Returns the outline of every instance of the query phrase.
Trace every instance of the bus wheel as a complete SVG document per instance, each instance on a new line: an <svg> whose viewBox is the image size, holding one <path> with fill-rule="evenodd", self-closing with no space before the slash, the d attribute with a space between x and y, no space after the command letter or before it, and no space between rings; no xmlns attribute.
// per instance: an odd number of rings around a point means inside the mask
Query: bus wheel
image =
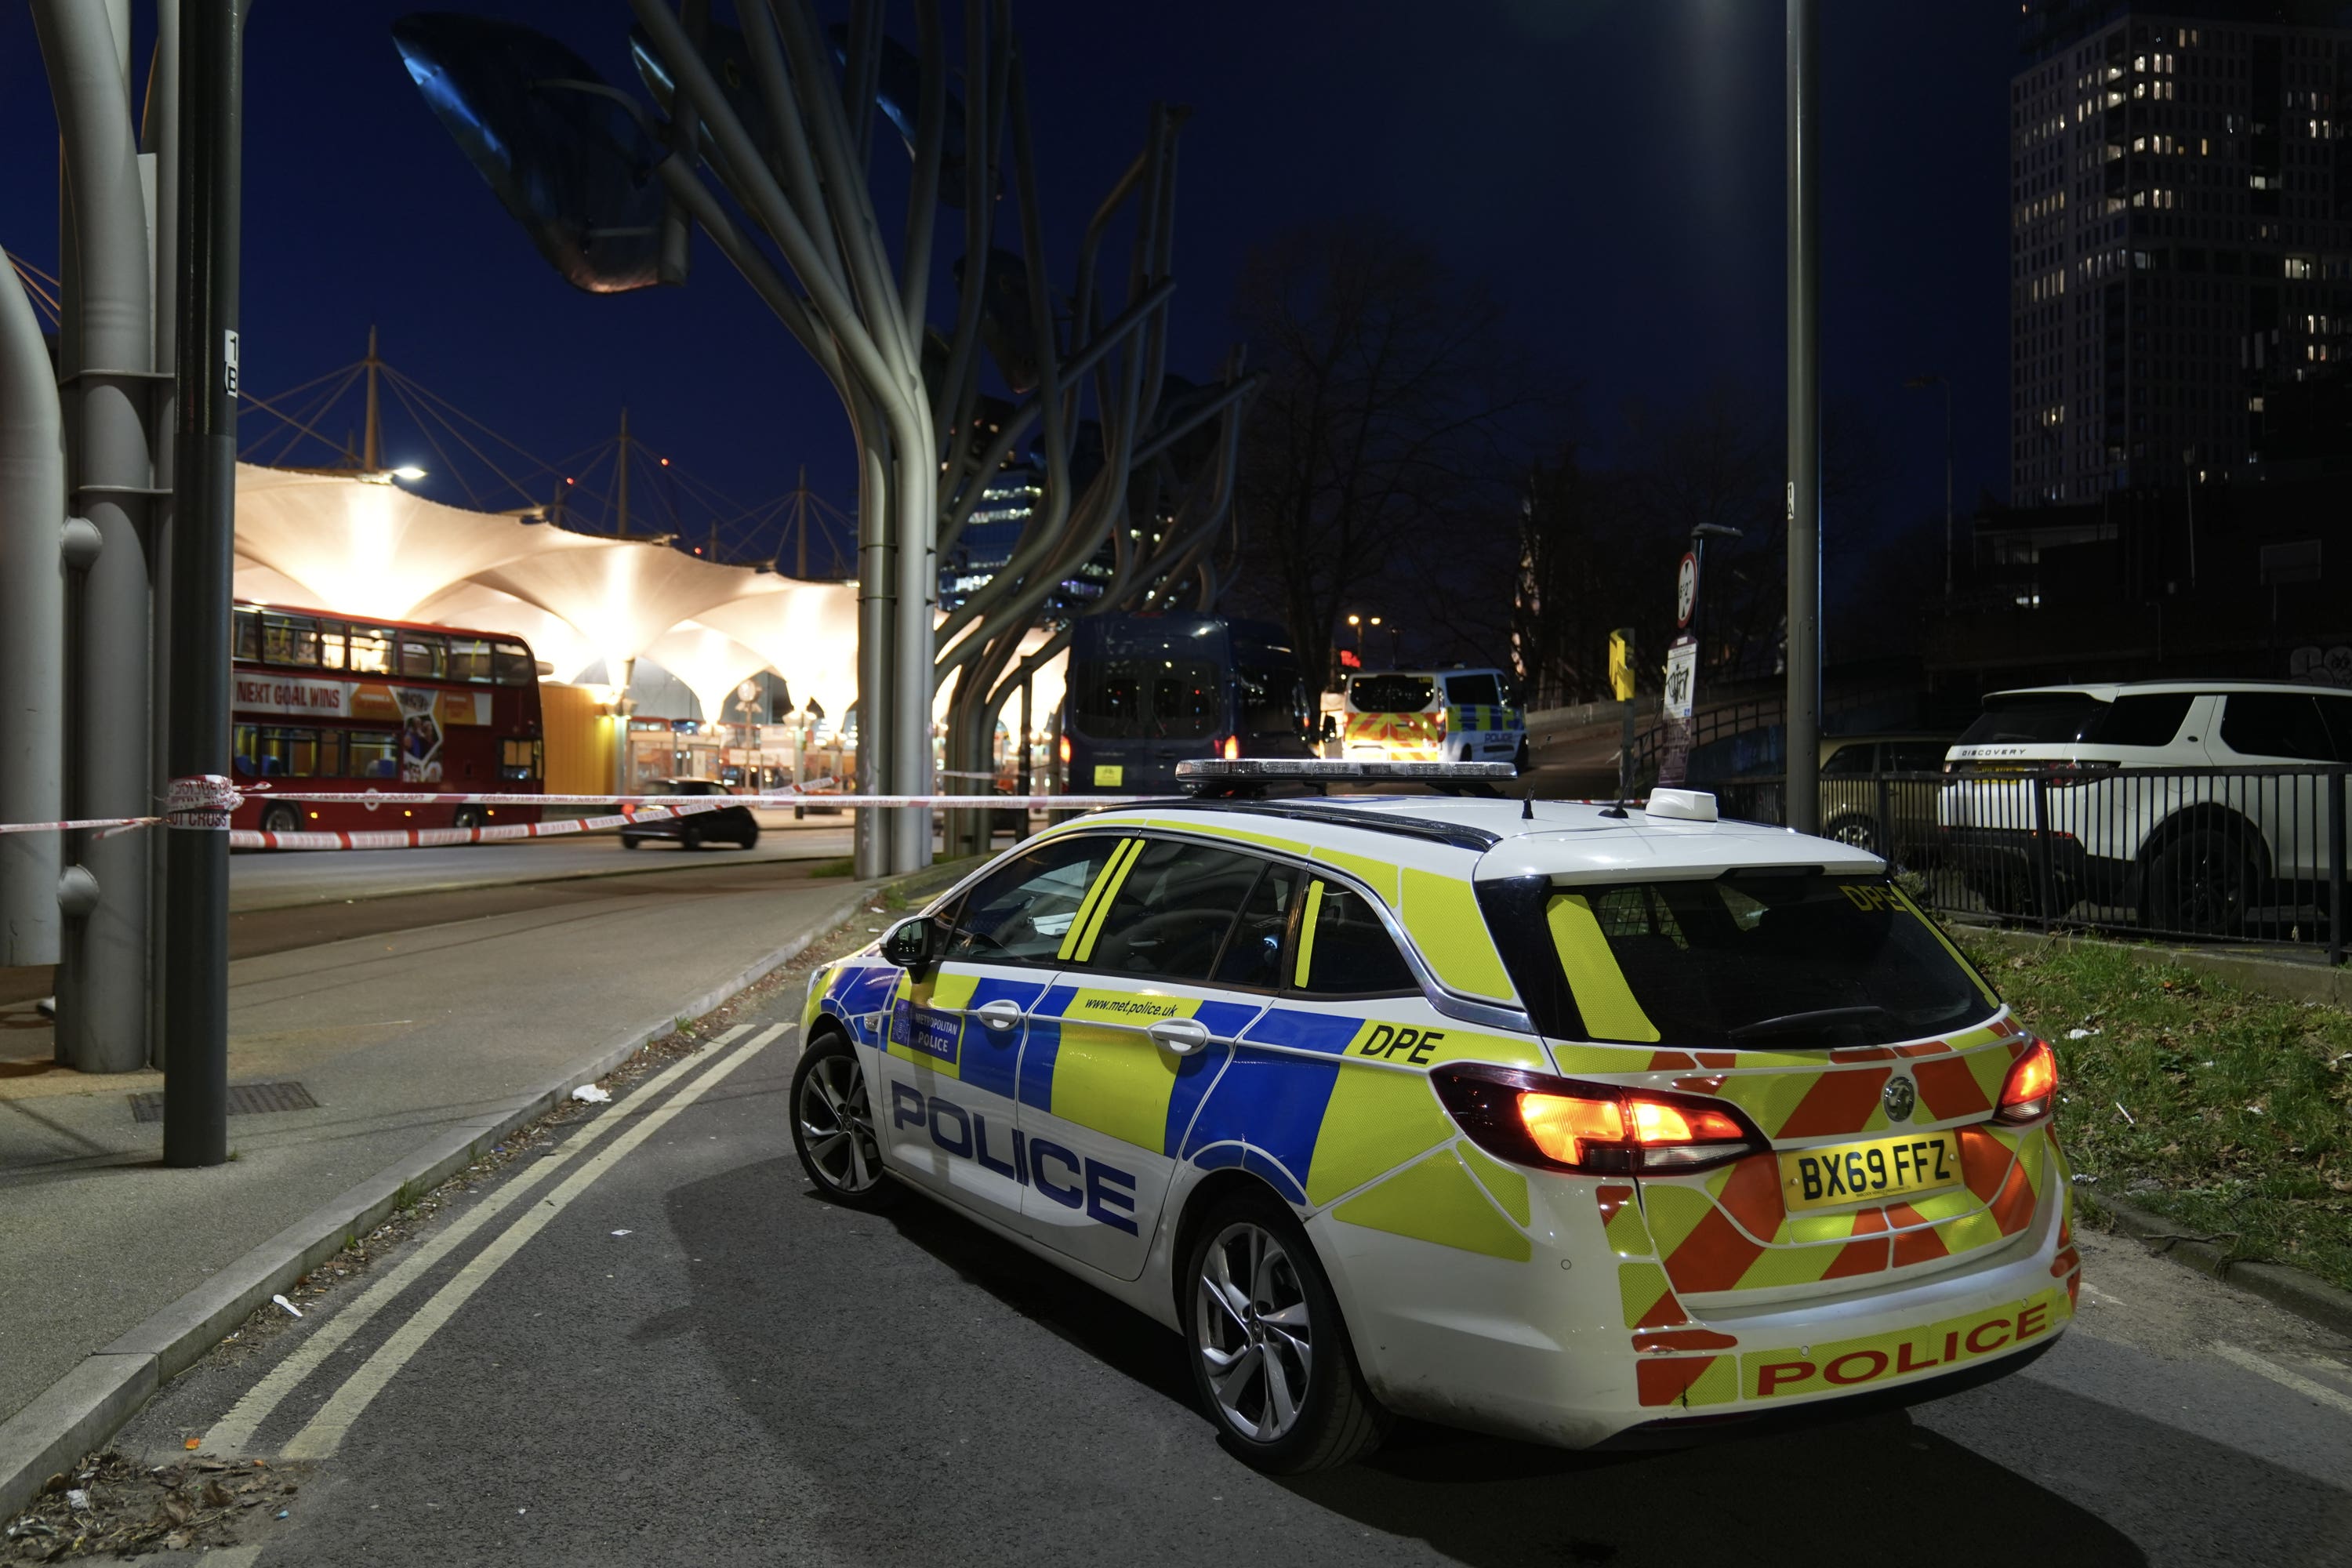
<svg viewBox="0 0 2352 1568"><path fill-rule="evenodd" d="M453 826L466 830L478 829L487 826L486 816L480 807L461 806L454 813Z"/></svg>
<svg viewBox="0 0 2352 1568"><path fill-rule="evenodd" d="M295 807L288 804L279 803L268 805L262 814L260 827L263 832L282 834L299 831L300 827L299 816Z"/></svg>

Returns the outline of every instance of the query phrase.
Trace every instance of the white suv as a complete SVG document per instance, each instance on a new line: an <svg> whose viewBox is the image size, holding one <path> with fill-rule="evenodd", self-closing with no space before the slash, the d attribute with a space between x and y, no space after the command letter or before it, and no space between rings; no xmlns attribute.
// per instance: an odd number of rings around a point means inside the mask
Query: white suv
<svg viewBox="0 0 2352 1568"><path fill-rule="evenodd" d="M2310 928L2326 907L2345 775L2336 770L2352 760L2352 692L2306 685L2242 681L2149 681L2011 689L1987 695L1983 712L1949 750L1937 809L1948 867L1956 867L1987 904L2000 913L2042 913L2045 879L2053 915L2081 902L2126 908L2150 930L2234 935L2254 923Z"/></svg>

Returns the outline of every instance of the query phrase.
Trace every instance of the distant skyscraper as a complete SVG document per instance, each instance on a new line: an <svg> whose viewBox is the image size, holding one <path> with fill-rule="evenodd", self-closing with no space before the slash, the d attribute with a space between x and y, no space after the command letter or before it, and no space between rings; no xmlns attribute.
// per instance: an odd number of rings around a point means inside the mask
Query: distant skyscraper
<svg viewBox="0 0 2352 1568"><path fill-rule="evenodd" d="M2118 0L2030 0L2022 10L2026 64L2011 91L2012 503L2021 506L2084 500L2109 488L2180 484L2187 469L2215 479L2260 469L2271 405L2308 380L2333 377L2352 342L2352 29L2317 25L2345 6L2254 0L2155 6Z"/></svg>

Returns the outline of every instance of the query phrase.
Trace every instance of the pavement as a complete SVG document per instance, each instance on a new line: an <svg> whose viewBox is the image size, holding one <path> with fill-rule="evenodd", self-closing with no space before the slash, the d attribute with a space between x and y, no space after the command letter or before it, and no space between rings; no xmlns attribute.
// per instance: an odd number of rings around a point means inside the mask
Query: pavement
<svg viewBox="0 0 2352 1568"><path fill-rule="evenodd" d="M161 1166L161 1122L136 1121L132 1096L162 1089L158 1073L83 1077L49 1063L46 1029L25 1005L0 1011L0 1423L98 1351L374 1175L445 1144L455 1150L560 1080L722 1000L786 949L856 910L873 890L845 879L811 877L810 858L733 861L710 852L670 874L570 882L235 917L230 979L230 1083L295 1082L313 1106L232 1117L230 1164L196 1172Z"/></svg>
<svg viewBox="0 0 2352 1568"><path fill-rule="evenodd" d="M146 1563L270 1568L334 1560L382 1564L903 1563L908 1562L1612 1564L1889 1563L1927 1568L2026 1552L2078 1564L2343 1564L2352 1507L2352 1343L2113 1237L2082 1235L2087 1283L2075 1323L2050 1352L2014 1376L1927 1405L1678 1452L1585 1457L1408 1424L1366 1465L1280 1482L1257 1476L1224 1452L1193 1402L1176 1337L921 1197L869 1215L819 1200L792 1156L785 1114L796 1010L782 997L726 1039L555 1135L546 1149L459 1194L434 1220L291 1321L270 1313L163 1390L121 1435L124 1453L143 1466L197 1458L268 1506L229 1509L231 1526Z"/></svg>

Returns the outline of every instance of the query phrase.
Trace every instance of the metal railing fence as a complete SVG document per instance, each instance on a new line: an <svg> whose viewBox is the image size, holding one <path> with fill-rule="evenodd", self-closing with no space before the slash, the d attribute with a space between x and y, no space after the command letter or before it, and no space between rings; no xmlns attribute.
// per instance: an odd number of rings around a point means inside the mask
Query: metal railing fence
<svg viewBox="0 0 2352 1568"><path fill-rule="evenodd" d="M2342 963L2346 950L2347 767L2314 765L2147 769L2031 766L1948 773L1892 773L1823 777L1819 783L1822 834L1881 853L1899 871L1917 874L1938 912L2053 929L2063 926L2129 935L2325 947L2330 963ZM1787 822L1785 777L1751 775L1714 784L1722 816L1778 825Z"/></svg>

